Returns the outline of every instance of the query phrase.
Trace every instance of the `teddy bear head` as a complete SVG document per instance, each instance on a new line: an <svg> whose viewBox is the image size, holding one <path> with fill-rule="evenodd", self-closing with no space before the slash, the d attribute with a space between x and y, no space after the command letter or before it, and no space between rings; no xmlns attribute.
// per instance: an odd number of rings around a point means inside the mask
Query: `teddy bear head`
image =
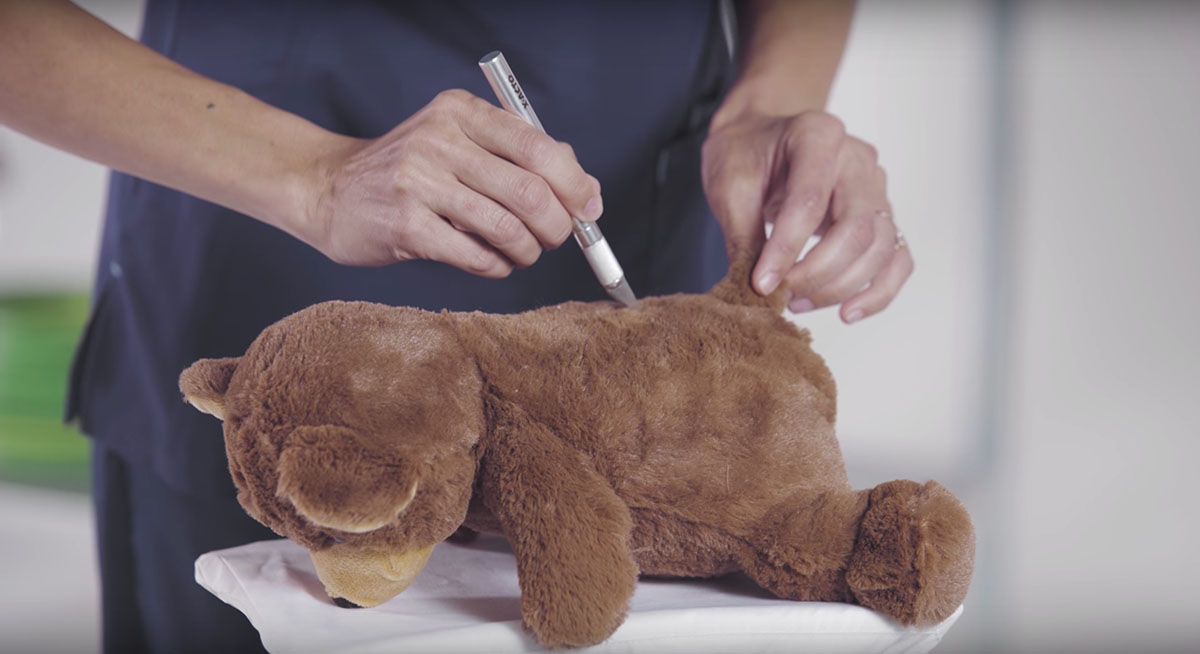
<svg viewBox="0 0 1200 654"><path fill-rule="evenodd" d="M188 403L223 420L227 456L240 503L255 519L306 547L330 593L364 607L380 603L408 585L423 565L434 545L453 533L465 518L477 465L475 446L484 428L476 371L461 357L442 356L457 345L454 335L426 314L403 315L405 330L396 329L397 310L364 303L328 303L303 310L266 329L241 357L199 360L182 373L179 384ZM454 434L441 426L460 425ZM425 328L413 330L414 321Z"/></svg>

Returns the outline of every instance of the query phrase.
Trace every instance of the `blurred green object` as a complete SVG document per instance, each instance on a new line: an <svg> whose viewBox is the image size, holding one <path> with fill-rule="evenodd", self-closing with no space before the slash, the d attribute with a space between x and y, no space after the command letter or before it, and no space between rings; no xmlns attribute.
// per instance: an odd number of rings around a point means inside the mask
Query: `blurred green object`
<svg viewBox="0 0 1200 654"><path fill-rule="evenodd" d="M88 298L83 294L66 295L14 296L0 297L0 480L39 485L63 489L86 491L88 484L88 441L73 428L61 423L69 368L75 345L87 318Z"/></svg>

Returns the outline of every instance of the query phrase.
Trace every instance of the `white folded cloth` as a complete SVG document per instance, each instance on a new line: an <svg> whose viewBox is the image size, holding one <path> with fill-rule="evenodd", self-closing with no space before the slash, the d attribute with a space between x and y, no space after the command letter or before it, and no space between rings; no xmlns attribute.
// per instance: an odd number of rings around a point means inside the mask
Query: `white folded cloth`
<svg viewBox="0 0 1200 654"><path fill-rule="evenodd" d="M521 629L518 581L514 557L503 538L485 535L470 544L440 543L415 583L400 595L373 609L346 609L335 606L327 596L304 549L285 539L258 542L202 555L195 564L196 580L206 589L244 613L259 632L266 649L274 654L339 652L345 654L417 652L430 653L537 652L546 650ZM640 580L625 623L606 641L581 652L665 653L670 652L697 654L722 652L925 653L935 647L962 612L962 607L941 624L926 628L904 628L885 616L859 606L835 603L785 601L771 596L740 574L706 580Z"/></svg>

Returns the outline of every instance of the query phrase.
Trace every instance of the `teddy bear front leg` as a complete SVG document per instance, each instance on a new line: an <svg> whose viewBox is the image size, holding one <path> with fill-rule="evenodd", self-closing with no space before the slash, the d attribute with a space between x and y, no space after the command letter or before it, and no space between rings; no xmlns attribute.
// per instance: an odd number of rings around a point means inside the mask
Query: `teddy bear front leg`
<svg viewBox="0 0 1200 654"><path fill-rule="evenodd" d="M494 411L492 436L481 463L481 488L486 506L495 514L516 555L524 623L540 643L549 647L584 647L606 639L623 621L639 574L629 546L632 524L628 509L608 484L580 453L566 445L543 425L531 419L518 408L507 404Z"/></svg>
<svg viewBox="0 0 1200 654"><path fill-rule="evenodd" d="M850 588L859 603L889 615L906 625L926 625L942 621L960 605L965 597L973 569L975 540L972 524L965 508L948 490L935 482L894 481L881 484L870 492L869 506L863 517L846 576Z"/></svg>

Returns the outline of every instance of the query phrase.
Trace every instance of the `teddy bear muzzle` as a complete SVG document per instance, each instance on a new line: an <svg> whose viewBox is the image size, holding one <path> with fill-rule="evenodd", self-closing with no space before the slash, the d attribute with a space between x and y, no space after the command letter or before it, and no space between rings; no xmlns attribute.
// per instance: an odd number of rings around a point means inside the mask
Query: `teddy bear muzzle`
<svg viewBox="0 0 1200 654"><path fill-rule="evenodd" d="M330 547L309 553L318 575L330 597L343 599L357 606L367 608L377 606L404 591L415 579L424 567L434 549L433 545L402 552L357 547L347 544L335 544Z"/></svg>

